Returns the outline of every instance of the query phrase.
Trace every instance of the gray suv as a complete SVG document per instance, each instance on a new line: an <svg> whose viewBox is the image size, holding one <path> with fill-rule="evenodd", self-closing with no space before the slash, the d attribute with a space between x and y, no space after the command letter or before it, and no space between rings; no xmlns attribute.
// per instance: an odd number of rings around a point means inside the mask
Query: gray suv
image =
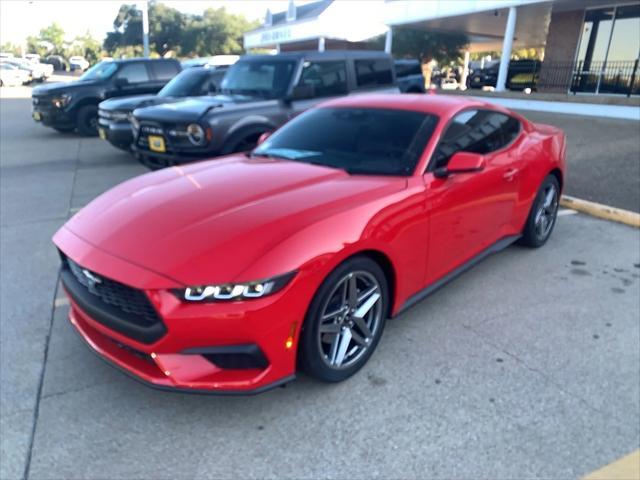
<svg viewBox="0 0 640 480"><path fill-rule="evenodd" d="M252 149L262 134L276 129L293 117L323 100L359 92L398 92L393 61L390 55L377 51L330 51L326 52L294 52L275 55L246 55L230 68L221 85L221 95L191 98L180 102L135 109L131 118L134 135L133 149L138 159L149 168L155 169L220 155Z"/></svg>

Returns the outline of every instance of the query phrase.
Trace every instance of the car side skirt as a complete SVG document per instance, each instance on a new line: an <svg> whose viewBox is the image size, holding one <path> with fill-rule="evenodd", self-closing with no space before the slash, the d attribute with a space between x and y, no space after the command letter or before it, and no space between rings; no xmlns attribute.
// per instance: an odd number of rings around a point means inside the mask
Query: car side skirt
<svg viewBox="0 0 640 480"><path fill-rule="evenodd" d="M442 287L479 263L491 255L500 252L518 240L522 236L519 234L505 237L495 243L465 263L444 276L408 298L398 311L394 316L395 317L399 315L405 311L418 303Z"/></svg>

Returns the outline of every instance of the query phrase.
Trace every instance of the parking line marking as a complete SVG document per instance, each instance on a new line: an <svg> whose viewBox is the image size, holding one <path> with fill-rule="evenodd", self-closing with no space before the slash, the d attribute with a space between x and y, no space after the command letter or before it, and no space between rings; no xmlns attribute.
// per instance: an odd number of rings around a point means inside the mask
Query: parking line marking
<svg viewBox="0 0 640 480"><path fill-rule="evenodd" d="M69 301L68 298L64 297L60 297L62 298L56 298L54 302L54 307L57 308L58 308L69 305Z"/></svg>
<svg viewBox="0 0 640 480"><path fill-rule="evenodd" d="M640 449L635 451L583 477L583 480L636 480L640 479Z"/></svg>
<svg viewBox="0 0 640 480"><path fill-rule="evenodd" d="M562 209L558 211L557 215L560 216L564 216L576 214L579 213L575 210L569 209Z"/></svg>

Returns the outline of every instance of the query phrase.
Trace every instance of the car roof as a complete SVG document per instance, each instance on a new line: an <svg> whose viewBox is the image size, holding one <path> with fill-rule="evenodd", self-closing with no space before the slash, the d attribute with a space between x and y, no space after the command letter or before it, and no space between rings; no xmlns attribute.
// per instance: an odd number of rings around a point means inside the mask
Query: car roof
<svg viewBox="0 0 640 480"><path fill-rule="evenodd" d="M132 58L120 59L106 60L111 62L123 64L128 63L132 63L144 61L145 62L174 62L179 63L177 59L171 58L153 58L137 57Z"/></svg>
<svg viewBox="0 0 640 480"><path fill-rule="evenodd" d="M277 59L287 59L298 60L302 59L315 60L346 59L350 58L355 59L364 58L368 59L373 58L379 58L392 59L391 55L385 52L377 50L333 50L321 52L313 49L308 51L283 52L275 55L261 54L251 54L242 56L240 60L254 60Z"/></svg>
<svg viewBox="0 0 640 480"><path fill-rule="evenodd" d="M322 103L320 107L379 108L415 111L436 115L443 118L447 118L466 108L487 108L498 111L507 112L506 110L498 106L460 95L418 94L358 94L344 97Z"/></svg>

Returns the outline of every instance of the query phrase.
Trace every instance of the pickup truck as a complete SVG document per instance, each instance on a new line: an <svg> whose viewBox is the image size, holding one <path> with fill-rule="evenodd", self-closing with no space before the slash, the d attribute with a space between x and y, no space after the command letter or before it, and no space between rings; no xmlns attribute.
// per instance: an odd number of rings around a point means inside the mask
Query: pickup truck
<svg viewBox="0 0 640 480"><path fill-rule="evenodd" d="M396 83L394 64L391 56L381 51L315 51L311 52L289 52L276 55L245 55L231 67L222 82L220 95L185 99L181 102L145 107L134 110L131 120L134 136L133 151L142 163L152 169L189 162L197 159L250 150L264 133L273 131L293 117L325 99L354 93L375 91L400 93Z"/></svg>

